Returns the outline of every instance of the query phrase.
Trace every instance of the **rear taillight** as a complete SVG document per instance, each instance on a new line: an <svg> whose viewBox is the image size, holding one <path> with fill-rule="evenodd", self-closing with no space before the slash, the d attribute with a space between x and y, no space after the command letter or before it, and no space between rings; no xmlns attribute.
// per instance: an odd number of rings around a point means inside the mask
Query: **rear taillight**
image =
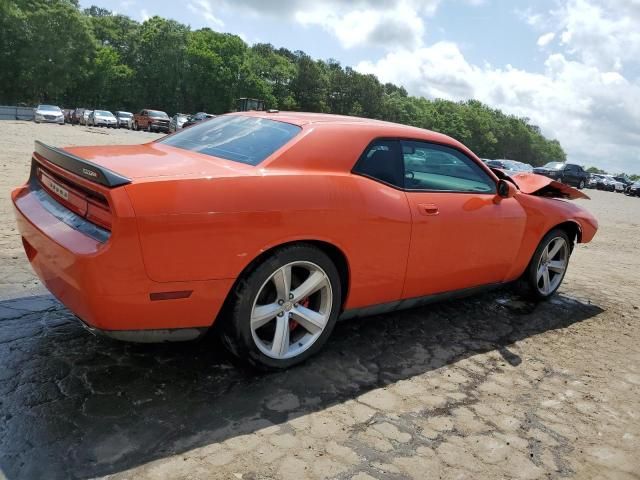
<svg viewBox="0 0 640 480"><path fill-rule="evenodd" d="M97 202L89 201L88 204L88 209L85 218L89 221L98 225L108 230L111 230L112 222L112 217L111 212L109 208L99 204Z"/></svg>
<svg viewBox="0 0 640 480"><path fill-rule="evenodd" d="M112 222L112 214L108 202L103 196L96 192L89 191L85 188L72 184L67 180L38 167L37 170L37 179L42 188L59 203L78 215L83 217L88 221L107 230L111 230Z"/></svg>

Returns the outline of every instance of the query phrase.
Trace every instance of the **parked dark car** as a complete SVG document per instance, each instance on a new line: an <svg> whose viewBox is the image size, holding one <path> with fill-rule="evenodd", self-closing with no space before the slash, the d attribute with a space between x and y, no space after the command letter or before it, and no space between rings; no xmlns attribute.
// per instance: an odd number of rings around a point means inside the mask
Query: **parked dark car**
<svg viewBox="0 0 640 480"><path fill-rule="evenodd" d="M162 132L169 133L169 127L170 119L166 113L162 111L146 109L144 109L135 114L133 124L135 130L146 130L150 132Z"/></svg>
<svg viewBox="0 0 640 480"><path fill-rule="evenodd" d="M199 112L189 117L187 121L183 124L182 128L185 128L200 122L207 119L215 117L215 115L210 114L203 112Z"/></svg>
<svg viewBox="0 0 640 480"><path fill-rule="evenodd" d="M626 190L630 185L634 183L634 182L624 175L619 175L621 176L615 176L614 179L615 180L623 184L624 185L624 189L626 192Z"/></svg>
<svg viewBox="0 0 640 480"><path fill-rule="evenodd" d="M72 113L71 118L71 122L70 120L71 125L75 125L80 124L80 120L84 114L84 112L85 108L76 108Z"/></svg>
<svg viewBox="0 0 640 480"><path fill-rule="evenodd" d="M542 167L538 167L534 168L534 173L546 176L547 177L578 188L583 189L586 185L590 176L581 166L574 164L559 162L550 162Z"/></svg>
<svg viewBox="0 0 640 480"><path fill-rule="evenodd" d="M597 176L596 185L597 190L601 190L613 192L615 191L615 185L610 177L606 175L599 175Z"/></svg>
<svg viewBox="0 0 640 480"><path fill-rule="evenodd" d="M508 172L533 172L533 167L528 164L513 160L502 159L498 160L488 160L485 162L488 166L492 168L496 168L504 170Z"/></svg>
<svg viewBox="0 0 640 480"><path fill-rule="evenodd" d="M74 111L74 109L62 109L62 110L64 117L64 123L72 123L72 119Z"/></svg>
<svg viewBox="0 0 640 480"><path fill-rule="evenodd" d="M631 196L636 196L640 197L640 181L637 181L629 185L625 191L625 194Z"/></svg>

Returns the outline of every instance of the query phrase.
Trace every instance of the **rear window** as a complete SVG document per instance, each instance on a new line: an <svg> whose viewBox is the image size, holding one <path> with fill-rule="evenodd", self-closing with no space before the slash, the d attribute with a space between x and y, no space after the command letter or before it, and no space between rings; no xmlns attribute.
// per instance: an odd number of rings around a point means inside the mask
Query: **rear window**
<svg viewBox="0 0 640 480"><path fill-rule="evenodd" d="M159 141L164 144L250 165L257 165L287 143L301 130L300 126L261 118L232 115L218 117L188 128Z"/></svg>

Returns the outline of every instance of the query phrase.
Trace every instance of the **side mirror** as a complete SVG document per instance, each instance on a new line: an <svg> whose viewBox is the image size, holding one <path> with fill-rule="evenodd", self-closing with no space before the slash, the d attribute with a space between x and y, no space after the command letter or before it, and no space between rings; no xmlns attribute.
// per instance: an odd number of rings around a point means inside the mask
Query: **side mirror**
<svg viewBox="0 0 640 480"><path fill-rule="evenodd" d="M517 188L512 182L502 179L498 181L497 189L498 195L503 198L511 198L515 196L517 192Z"/></svg>

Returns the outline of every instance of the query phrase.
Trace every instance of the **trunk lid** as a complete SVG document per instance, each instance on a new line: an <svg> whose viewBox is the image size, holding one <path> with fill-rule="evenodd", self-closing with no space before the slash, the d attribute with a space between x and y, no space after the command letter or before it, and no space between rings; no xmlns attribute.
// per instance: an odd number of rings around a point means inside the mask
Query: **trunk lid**
<svg viewBox="0 0 640 480"><path fill-rule="evenodd" d="M77 147L66 147L64 151L133 180L147 178L199 175L220 178L248 174L254 170L251 166L211 156L152 142L139 145L120 145Z"/></svg>

